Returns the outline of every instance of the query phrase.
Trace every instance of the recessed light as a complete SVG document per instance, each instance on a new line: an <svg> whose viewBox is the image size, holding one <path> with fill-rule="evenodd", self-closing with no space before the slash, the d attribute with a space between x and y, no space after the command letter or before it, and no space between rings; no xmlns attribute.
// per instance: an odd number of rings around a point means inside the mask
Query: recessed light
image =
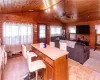
<svg viewBox="0 0 100 80"><path fill-rule="evenodd" d="M46 12L50 12L50 9L49 8L44 11Z"/></svg>
<svg viewBox="0 0 100 80"><path fill-rule="evenodd" d="M57 3L55 1L55 0L52 0L53 4Z"/></svg>
<svg viewBox="0 0 100 80"><path fill-rule="evenodd" d="M46 12L48 12L47 8L45 11Z"/></svg>
<svg viewBox="0 0 100 80"><path fill-rule="evenodd" d="M50 13L50 9L46 9L49 11Z"/></svg>
<svg viewBox="0 0 100 80"><path fill-rule="evenodd" d="M35 11L33 10L27 10L30 11Z"/></svg>
<svg viewBox="0 0 100 80"><path fill-rule="evenodd" d="M57 8L55 4L53 7L55 10Z"/></svg>

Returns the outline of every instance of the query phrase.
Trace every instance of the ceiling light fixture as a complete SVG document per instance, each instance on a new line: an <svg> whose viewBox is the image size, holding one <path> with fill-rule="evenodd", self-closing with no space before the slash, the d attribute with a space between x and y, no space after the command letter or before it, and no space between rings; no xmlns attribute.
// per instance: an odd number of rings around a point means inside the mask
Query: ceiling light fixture
<svg viewBox="0 0 100 80"><path fill-rule="evenodd" d="M44 11L46 12L50 12L49 6L50 8L49 1L50 0L43 0L44 5L46 10Z"/></svg>
<svg viewBox="0 0 100 80"><path fill-rule="evenodd" d="M43 1L45 8L46 8L50 7L49 2L48 0L43 0Z"/></svg>
<svg viewBox="0 0 100 80"><path fill-rule="evenodd" d="M55 0L52 0L53 4L57 3L55 1Z"/></svg>
<svg viewBox="0 0 100 80"><path fill-rule="evenodd" d="M46 12L48 12L47 8L45 11Z"/></svg>
<svg viewBox="0 0 100 80"><path fill-rule="evenodd" d="M50 9L48 7L47 11L50 12Z"/></svg>
<svg viewBox="0 0 100 80"><path fill-rule="evenodd" d="M50 12L50 9L49 8L44 11L46 12Z"/></svg>
<svg viewBox="0 0 100 80"><path fill-rule="evenodd" d="M43 2L46 9L47 7L45 0L43 0Z"/></svg>
<svg viewBox="0 0 100 80"><path fill-rule="evenodd" d="M47 7L50 7L49 2L49 0L45 0L45 1L47 5Z"/></svg>
<svg viewBox="0 0 100 80"><path fill-rule="evenodd" d="M35 11L33 10L27 10L31 12L31 11Z"/></svg>
<svg viewBox="0 0 100 80"><path fill-rule="evenodd" d="M57 8L55 4L53 7L55 10Z"/></svg>

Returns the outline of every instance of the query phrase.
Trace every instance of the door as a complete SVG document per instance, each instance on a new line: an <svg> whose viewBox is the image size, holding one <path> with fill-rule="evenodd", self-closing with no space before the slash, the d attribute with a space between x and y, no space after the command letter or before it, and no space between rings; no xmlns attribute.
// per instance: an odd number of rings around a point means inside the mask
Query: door
<svg viewBox="0 0 100 80"><path fill-rule="evenodd" d="M38 41L39 43L44 42L42 43L47 43L47 33L46 35L47 31L47 26L44 24L39 24L38 27Z"/></svg>

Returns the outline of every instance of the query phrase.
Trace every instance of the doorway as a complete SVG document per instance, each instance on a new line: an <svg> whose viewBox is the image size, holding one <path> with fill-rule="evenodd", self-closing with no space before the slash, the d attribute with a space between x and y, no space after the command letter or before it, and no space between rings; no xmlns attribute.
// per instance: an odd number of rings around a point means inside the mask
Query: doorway
<svg viewBox="0 0 100 80"><path fill-rule="evenodd" d="M38 24L38 43L44 42L42 43L47 43L47 25L43 24Z"/></svg>

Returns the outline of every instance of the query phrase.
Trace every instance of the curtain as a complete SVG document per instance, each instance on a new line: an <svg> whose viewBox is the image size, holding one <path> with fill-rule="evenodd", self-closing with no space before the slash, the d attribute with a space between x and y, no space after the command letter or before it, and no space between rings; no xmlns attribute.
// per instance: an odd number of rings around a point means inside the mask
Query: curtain
<svg viewBox="0 0 100 80"><path fill-rule="evenodd" d="M33 43L33 25L31 24L17 23L12 23L4 22L3 25L3 44L6 45L6 49L9 53L10 50L12 53L16 53L21 51L21 45L24 44L28 45ZM29 50L29 47L28 48Z"/></svg>
<svg viewBox="0 0 100 80"><path fill-rule="evenodd" d="M51 36L61 36L62 34L62 27L60 26L55 26L51 25L50 28L50 32Z"/></svg>

